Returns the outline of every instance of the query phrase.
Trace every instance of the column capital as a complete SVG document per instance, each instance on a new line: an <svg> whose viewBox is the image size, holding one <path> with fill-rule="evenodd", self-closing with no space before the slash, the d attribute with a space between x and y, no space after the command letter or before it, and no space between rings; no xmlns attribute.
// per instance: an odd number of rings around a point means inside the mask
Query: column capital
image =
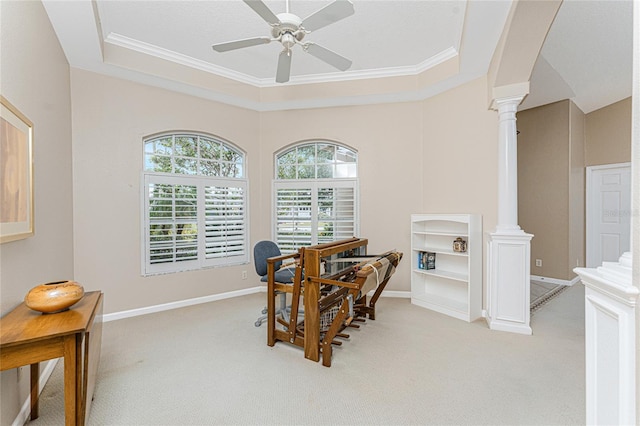
<svg viewBox="0 0 640 426"><path fill-rule="evenodd" d="M518 107L526 95L525 93L520 95L515 95L506 97L496 98L492 99L491 105L491 109L498 111L499 113L504 112L516 112Z"/></svg>
<svg viewBox="0 0 640 426"><path fill-rule="evenodd" d="M494 87L490 89L490 109L497 110L498 108L498 103L511 103L515 102L516 106L520 104L524 98L530 93L530 84L527 80L526 82L516 83Z"/></svg>

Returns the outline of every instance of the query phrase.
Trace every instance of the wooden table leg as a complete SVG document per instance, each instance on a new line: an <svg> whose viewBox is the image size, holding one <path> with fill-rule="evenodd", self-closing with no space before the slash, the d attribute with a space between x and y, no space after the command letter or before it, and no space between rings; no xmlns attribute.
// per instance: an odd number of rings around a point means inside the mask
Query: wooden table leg
<svg viewBox="0 0 640 426"><path fill-rule="evenodd" d="M39 415L38 410L39 386L39 363L35 363L30 365L30 376L31 394L30 398L31 408L30 420L34 420L38 418Z"/></svg>
<svg viewBox="0 0 640 426"><path fill-rule="evenodd" d="M65 337L64 342L64 392L65 414L65 426L73 426L77 424L77 416L78 412L77 407L77 375L77 360L78 358L76 350L76 335L73 334Z"/></svg>

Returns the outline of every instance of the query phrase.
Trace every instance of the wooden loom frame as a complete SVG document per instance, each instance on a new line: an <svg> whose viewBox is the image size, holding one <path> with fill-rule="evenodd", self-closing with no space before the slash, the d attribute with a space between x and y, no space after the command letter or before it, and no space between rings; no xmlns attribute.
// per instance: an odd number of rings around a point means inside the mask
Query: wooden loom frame
<svg viewBox="0 0 640 426"><path fill-rule="evenodd" d="M366 294L358 296L369 275L376 272L383 265L378 259L386 257L395 269L402 257L402 252L391 251L378 256L369 256L371 260L361 262L339 271L329 274L323 274L322 260L341 253L353 253L360 252L359 256L366 256L368 239L354 238L301 248L298 253L280 256L268 259L267 345L274 346L277 341L285 341L303 348L305 358L318 362L322 352L323 366L331 366L332 345L339 345L343 342L333 340L337 337L347 338L350 336L341 332L346 326L357 327L352 321L363 321L367 314L371 320L375 320L375 305L390 277L390 272L379 282L368 304ZM275 263L292 258L296 263L296 270L293 284L275 283ZM276 318L275 301L276 291L291 293L291 315L288 322L281 318ZM340 306L328 329L321 332L321 316L324 311L339 303ZM299 298L303 297L304 311L304 320L298 323ZM328 295L326 289L336 287L340 288ZM276 328L277 322L286 328L282 330ZM352 311L350 311L349 295L352 303ZM372 267L363 268L364 264Z"/></svg>

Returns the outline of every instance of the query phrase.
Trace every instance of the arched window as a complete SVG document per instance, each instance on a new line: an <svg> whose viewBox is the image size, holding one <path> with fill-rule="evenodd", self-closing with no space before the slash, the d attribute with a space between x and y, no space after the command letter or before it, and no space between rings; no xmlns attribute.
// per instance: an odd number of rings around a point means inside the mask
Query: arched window
<svg viewBox="0 0 640 426"><path fill-rule="evenodd" d="M144 274L163 273L248 262L247 201L247 180L245 174L245 154L230 143L210 135L193 133L173 133L152 136L144 140L144 243Z"/></svg>
<svg viewBox="0 0 640 426"><path fill-rule="evenodd" d="M330 141L306 141L290 147L276 154L275 159L274 202L274 233L276 241L284 253L292 252L303 246L317 244L352 237L358 234L357 169L357 153L350 148Z"/></svg>

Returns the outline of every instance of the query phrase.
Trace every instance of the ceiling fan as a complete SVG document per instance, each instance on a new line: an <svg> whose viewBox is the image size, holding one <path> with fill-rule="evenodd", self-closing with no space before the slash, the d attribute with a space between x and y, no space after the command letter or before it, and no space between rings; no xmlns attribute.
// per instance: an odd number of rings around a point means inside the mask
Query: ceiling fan
<svg viewBox="0 0 640 426"><path fill-rule="evenodd" d="M211 47L216 51L222 52L269 43L273 41L278 41L283 45L284 49L279 55L276 77L276 82L283 83L289 81L291 66L292 49L297 43L306 52L342 71L350 68L352 61L332 51L312 42L302 42L305 36L313 31L322 28L347 17L354 13L353 4L348 0L337 0L303 19L289 12L289 0L286 3L286 12L275 15L262 0L242 0L271 26L271 37L257 37L216 44Z"/></svg>

